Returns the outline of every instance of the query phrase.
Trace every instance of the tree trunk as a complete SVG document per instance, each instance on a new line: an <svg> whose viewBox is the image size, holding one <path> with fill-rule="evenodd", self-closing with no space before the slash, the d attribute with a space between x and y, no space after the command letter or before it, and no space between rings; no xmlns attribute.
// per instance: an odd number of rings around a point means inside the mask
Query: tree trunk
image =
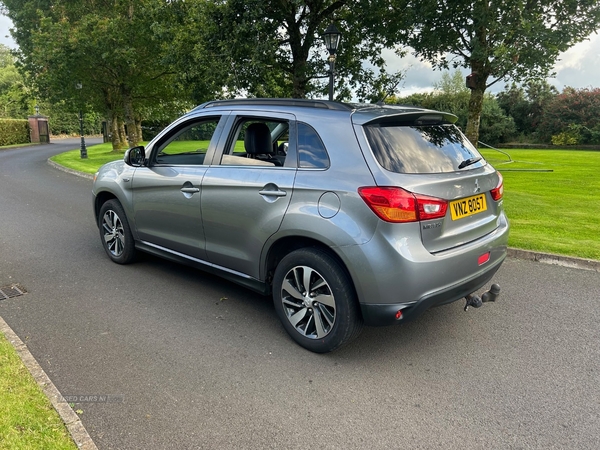
<svg viewBox="0 0 600 450"><path fill-rule="evenodd" d="M143 141L144 139L143 137L142 124L141 120L138 116L135 121L136 127L136 131L140 141Z"/></svg>
<svg viewBox="0 0 600 450"><path fill-rule="evenodd" d="M292 6L287 12L286 22L289 35L289 43L292 59L291 67L292 83L292 98L306 98L306 89L308 81L306 72L310 46L311 43L309 34L303 36L302 21L297 21L296 19L300 11L299 6ZM311 21L310 16L306 20Z"/></svg>
<svg viewBox="0 0 600 450"><path fill-rule="evenodd" d="M306 98L306 89L308 81L306 77L305 68L306 70L306 61L301 59L299 60L294 60L292 63L292 98ZM300 56L294 55L298 58L302 58Z"/></svg>
<svg viewBox="0 0 600 450"><path fill-rule="evenodd" d="M117 117L115 113L109 110L109 116L110 130L112 147L114 152L119 152L123 148L119 145L121 144L119 137L119 126Z"/></svg>
<svg viewBox="0 0 600 450"><path fill-rule="evenodd" d="M123 121L113 112L111 112L111 140L113 148L113 152L118 152L122 153L127 147L127 143L125 135L125 131Z"/></svg>
<svg viewBox="0 0 600 450"><path fill-rule="evenodd" d="M121 153L127 146L126 140L124 138L124 129L122 121L119 116L119 108L118 95L115 95L114 89L107 89L102 90L108 118L110 136L112 147L112 151L116 153Z"/></svg>
<svg viewBox="0 0 600 450"><path fill-rule="evenodd" d="M480 123L480 118L483 106L483 101L485 89L485 84L482 86L478 86L471 90L471 94L468 107L468 117L465 135L476 148L478 145L479 131Z"/></svg>
<svg viewBox="0 0 600 450"><path fill-rule="evenodd" d="M138 145L140 138L138 134L138 128L136 124L135 115L132 98L131 92L128 87L123 85L121 88L121 93L123 101L125 116L125 122L127 130L127 136L128 144L130 148Z"/></svg>
<svg viewBox="0 0 600 450"><path fill-rule="evenodd" d="M125 129L125 125L121 117L118 118L118 123L117 127L119 139L119 148L122 149L126 149L128 145L126 132Z"/></svg>

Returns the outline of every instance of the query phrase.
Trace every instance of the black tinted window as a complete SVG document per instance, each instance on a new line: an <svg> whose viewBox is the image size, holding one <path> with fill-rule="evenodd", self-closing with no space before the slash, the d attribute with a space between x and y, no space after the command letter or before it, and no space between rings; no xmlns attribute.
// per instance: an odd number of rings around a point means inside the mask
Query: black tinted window
<svg viewBox="0 0 600 450"><path fill-rule="evenodd" d="M327 152L324 145L315 130L307 124L299 123L298 126L298 143L299 163L301 168L325 168L329 167L329 160Z"/></svg>
<svg viewBox="0 0 600 450"><path fill-rule="evenodd" d="M459 165L465 160L481 158L480 154L475 148L454 125L407 126L403 125L374 124L365 127L365 132L371 148L379 164L387 170L398 173L436 173L451 172L459 170ZM482 158L481 161L467 166L464 170L480 167L486 163Z"/></svg>

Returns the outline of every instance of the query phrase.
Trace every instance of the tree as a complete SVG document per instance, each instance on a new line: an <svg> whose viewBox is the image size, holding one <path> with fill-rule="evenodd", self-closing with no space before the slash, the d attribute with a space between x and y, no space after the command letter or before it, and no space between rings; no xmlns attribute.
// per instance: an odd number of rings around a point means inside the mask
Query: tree
<svg viewBox="0 0 600 450"><path fill-rule="evenodd" d="M0 43L0 117L4 118L23 119L33 112L33 106L35 101L30 94L25 84L24 78L18 71L15 65L15 59L8 47Z"/></svg>
<svg viewBox="0 0 600 450"><path fill-rule="evenodd" d="M445 94L454 95L459 95L464 94L469 92L469 91L465 84L464 78L462 74L459 70L455 70L452 74L448 71L444 71L441 78L439 82L434 83L434 87L435 91Z"/></svg>
<svg viewBox="0 0 600 450"><path fill-rule="evenodd" d="M448 72L443 73L440 81L434 84L435 90L430 93L414 94L408 97L396 99L396 103L417 106L434 110L450 112L458 117L456 124L460 129L465 130L467 123L469 104L469 91L464 84L464 79L461 72L457 70L452 75ZM494 96L486 93L483 100L480 135L483 142L490 145L494 145L505 141L513 136L515 132L514 121L503 112Z"/></svg>
<svg viewBox="0 0 600 450"><path fill-rule="evenodd" d="M514 83L503 91L497 95L498 103L507 115L511 116L514 120L517 132L524 136L535 136L539 123L546 106L559 92L552 86L543 80L530 80L522 85L518 86Z"/></svg>
<svg viewBox="0 0 600 450"><path fill-rule="evenodd" d="M320 35L333 20L343 33L342 48L338 53L336 64L337 81L336 92L338 99L350 99L353 88L361 98L375 98L395 87L401 74L387 74L381 52L383 45L381 22L377 17L385 12L386 1L355 2L348 0L324 0L302 1L276 0L191 0L184 2L165 2L161 4L162 16L170 19L154 26L153 30L168 49L167 53L172 56L171 62L178 67L182 83L193 86L194 99L202 101L213 95L228 97L243 95L262 97L304 97L324 94L326 90L327 54Z"/></svg>
<svg viewBox="0 0 600 450"><path fill-rule="evenodd" d="M485 91L496 82L510 79L517 81L544 77L549 73L559 54L586 37L600 27L600 3L596 0L505 0L493 1L471 0L392 0L394 11L389 17L404 19L396 21L390 18L387 27L389 39L406 44L413 48L416 55L431 62L435 68L462 67L470 68L474 75L469 104L469 112L466 134L473 143L478 142L480 119Z"/></svg>
<svg viewBox="0 0 600 450"><path fill-rule="evenodd" d="M20 61L24 70L31 75L32 82L40 98L52 103L66 102L75 111L80 109L102 111L112 125L113 147L116 151L127 145L134 146L141 138L141 123L144 113L155 110L171 112L182 104L175 101L182 92L172 81L173 73L171 68L161 64L160 46L150 31L154 21L154 0L103 0L93 2L83 1L5 0L4 4L16 28L14 36L20 48ZM128 130L125 138L125 125Z"/></svg>

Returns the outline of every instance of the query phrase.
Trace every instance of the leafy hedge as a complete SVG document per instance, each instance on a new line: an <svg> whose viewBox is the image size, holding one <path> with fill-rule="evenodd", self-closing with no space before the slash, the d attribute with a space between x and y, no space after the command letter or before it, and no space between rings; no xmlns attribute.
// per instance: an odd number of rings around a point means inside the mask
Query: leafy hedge
<svg viewBox="0 0 600 450"><path fill-rule="evenodd" d="M538 129L539 138L546 142L551 142L556 145L600 145L600 88L591 88L575 89L567 86L561 94L557 95L548 102L543 113Z"/></svg>
<svg viewBox="0 0 600 450"><path fill-rule="evenodd" d="M30 142L30 137L29 124L28 120L18 119L0 119L0 146L28 143Z"/></svg>

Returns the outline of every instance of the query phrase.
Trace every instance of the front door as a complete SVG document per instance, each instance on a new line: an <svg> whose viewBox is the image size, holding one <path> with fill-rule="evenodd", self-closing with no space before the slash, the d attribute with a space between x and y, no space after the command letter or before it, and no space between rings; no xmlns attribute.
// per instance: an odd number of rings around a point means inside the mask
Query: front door
<svg viewBox="0 0 600 450"><path fill-rule="evenodd" d="M205 260L204 237L201 208L202 181L208 168L207 154L211 157L211 146L215 147L223 127L219 116L185 121L177 125L149 150L149 166L136 169L132 182L135 223L139 238L146 243L169 251L199 259Z"/></svg>

